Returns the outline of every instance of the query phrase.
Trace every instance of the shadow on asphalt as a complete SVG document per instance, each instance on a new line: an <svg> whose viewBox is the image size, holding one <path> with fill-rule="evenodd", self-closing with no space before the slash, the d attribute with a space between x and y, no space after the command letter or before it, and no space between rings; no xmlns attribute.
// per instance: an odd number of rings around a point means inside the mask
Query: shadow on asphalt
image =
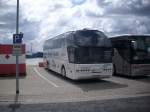
<svg viewBox="0 0 150 112"><path fill-rule="evenodd" d="M150 83L150 76L142 76L140 77L135 78L132 80L142 81L140 82Z"/></svg>
<svg viewBox="0 0 150 112"><path fill-rule="evenodd" d="M119 74L115 75L116 77L125 78L131 80L142 81L140 82L150 83L150 75L138 76L127 76Z"/></svg>
<svg viewBox="0 0 150 112"><path fill-rule="evenodd" d="M61 75L57 73L50 70L45 70L49 73L47 74L53 75L53 76L62 80L68 83L72 83L71 84L76 86L80 88L84 91L100 90L112 89L123 88L128 86L128 85L117 83L110 81L108 81L104 79L92 79L76 80L72 80L68 78L64 77Z"/></svg>
<svg viewBox="0 0 150 112"><path fill-rule="evenodd" d="M14 76L0 76L0 80L11 80L12 78L12 80L16 79L16 78L15 74ZM25 77L27 76L21 76L18 78L23 79L27 78Z"/></svg>
<svg viewBox="0 0 150 112"><path fill-rule="evenodd" d="M48 103L30 104L24 104L20 105L20 107L13 109L10 111L10 108L6 107L8 105L0 105L0 109L3 109L0 111L5 112L150 112L150 105L149 107L150 101L150 96L146 96L144 97L127 98L115 99L106 100L88 101L73 102L57 103ZM9 107L11 107L10 105Z"/></svg>
<svg viewBox="0 0 150 112"><path fill-rule="evenodd" d="M84 91L100 90L112 89L123 88L124 88L128 86L128 85L116 83L109 81L102 80L98 79L100 80L93 80L95 79L92 80L93 82L87 80L86 79L84 83L83 81L76 82L76 85L82 89Z"/></svg>
<svg viewBox="0 0 150 112"><path fill-rule="evenodd" d="M19 98L19 94L16 94L14 98L14 102L8 106L11 110L10 112L15 112L18 111L16 110L20 108L21 104L18 100Z"/></svg>

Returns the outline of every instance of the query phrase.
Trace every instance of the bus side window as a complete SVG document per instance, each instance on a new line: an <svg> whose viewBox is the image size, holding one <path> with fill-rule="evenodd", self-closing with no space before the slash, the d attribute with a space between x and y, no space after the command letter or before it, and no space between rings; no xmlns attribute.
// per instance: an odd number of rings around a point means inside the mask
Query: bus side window
<svg viewBox="0 0 150 112"><path fill-rule="evenodd" d="M61 46L63 49L66 45L66 39L64 37L61 42Z"/></svg>
<svg viewBox="0 0 150 112"><path fill-rule="evenodd" d="M66 42L67 46L74 46L74 36L72 34L68 34L70 35L67 35Z"/></svg>
<svg viewBox="0 0 150 112"><path fill-rule="evenodd" d="M75 48L71 47L68 47L68 52L69 62L74 63L75 61Z"/></svg>

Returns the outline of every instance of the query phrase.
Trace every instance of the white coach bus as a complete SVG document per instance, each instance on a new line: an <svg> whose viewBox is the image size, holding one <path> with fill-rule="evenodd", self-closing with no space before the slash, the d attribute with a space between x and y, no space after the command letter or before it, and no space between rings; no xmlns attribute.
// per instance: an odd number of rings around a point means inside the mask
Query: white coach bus
<svg viewBox="0 0 150 112"><path fill-rule="evenodd" d="M124 35L120 36L112 37L111 39L114 50L113 62L114 66L114 74L124 75L131 76L135 76L150 75L150 36L142 35Z"/></svg>
<svg viewBox="0 0 150 112"><path fill-rule="evenodd" d="M43 49L44 53L44 62L45 68L47 68L64 76L75 80L79 79L98 78L102 78L109 77L111 76L113 72L112 57L112 48L111 41L105 36L103 32L96 30L83 29L83 30L72 31L64 33L53 38L49 39L45 41Z"/></svg>

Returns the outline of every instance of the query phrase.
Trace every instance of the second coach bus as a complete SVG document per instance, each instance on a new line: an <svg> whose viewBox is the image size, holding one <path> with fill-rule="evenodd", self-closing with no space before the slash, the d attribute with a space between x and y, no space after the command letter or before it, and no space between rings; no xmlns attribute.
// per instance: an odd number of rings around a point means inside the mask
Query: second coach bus
<svg viewBox="0 0 150 112"><path fill-rule="evenodd" d="M101 78L110 77L112 74L113 69L112 60L112 48L111 41L105 36L103 32L96 30L84 29L82 30L72 31L64 33L53 38L46 40L44 44L44 50L43 48L44 54L44 59L45 67L62 75L71 79L78 79L97 78Z"/></svg>
<svg viewBox="0 0 150 112"><path fill-rule="evenodd" d="M113 62L114 68L114 74L126 75L131 76L135 76L150 75L150 36L138 35L124 35L122 36L112 37L111 40L114 50Z"/></svg>

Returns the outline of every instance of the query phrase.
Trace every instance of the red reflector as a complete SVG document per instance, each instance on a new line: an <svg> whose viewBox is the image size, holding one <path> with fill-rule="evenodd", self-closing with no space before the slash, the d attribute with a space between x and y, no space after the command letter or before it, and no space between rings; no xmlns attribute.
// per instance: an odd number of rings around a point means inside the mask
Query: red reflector
<svg viewBox="0 0 150 112"><path fill-rule="evenodd" d="M43 62L39 62L39 67L44 67L44 63Z"/></svg>

